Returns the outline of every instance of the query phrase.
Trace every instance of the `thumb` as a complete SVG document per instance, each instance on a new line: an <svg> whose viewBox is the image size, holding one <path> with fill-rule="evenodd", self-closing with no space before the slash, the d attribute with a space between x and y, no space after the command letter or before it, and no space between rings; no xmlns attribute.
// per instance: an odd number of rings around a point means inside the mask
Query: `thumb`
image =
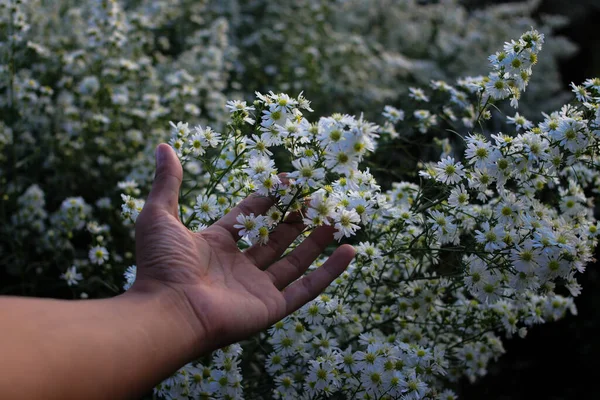
<svg viewBox="0 0 600 400"><path fill-rule="evenodd" d="M151 192L148 197L147 203L164 210L176 217L178 216L178 204L179 190L182 182L183 172L181 164L173 149L169 145L162 143L157 148L155 153L156 157L156 170L155 177Z"/></svg>

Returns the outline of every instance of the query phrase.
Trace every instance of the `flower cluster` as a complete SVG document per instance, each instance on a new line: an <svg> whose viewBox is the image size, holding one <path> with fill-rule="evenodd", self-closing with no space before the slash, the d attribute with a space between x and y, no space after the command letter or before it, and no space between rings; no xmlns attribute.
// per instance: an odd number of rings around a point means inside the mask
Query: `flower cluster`
<svg viewBox="0 0 600 400"><path fill-rule="evenodd" d="M495 61L491 78L465 78L452 85L439 80L431 83L432 94L418 87L410 91L414 102L429 104L428 119L447 122L449 115L461 116L460 142L445 142L440 160L425 163L419 174L424 183L393 182L389 190L381 191L371 173L357 169L367 152L377 151L377 143L393 143L414 132L427 135L435 126L420 125L420 118L408 118L405 111L389 106L383 112L388 121L382 131L360 119L337 114L310 124L302 114L304 99L278 94L259 95L252 106L238 102L229 103L232 122L213 146L200 139L202 154L194 152L193 136L185 124L173 124L173 145L182 134L181 146L175 146L184 162L202 164L193 169L202 172L191 190L200 192L195 201L184 202L184 220L207 226L250 191L274 197L277 205L264 215L239 215L240 246L267 242L270 228L293 210L301 213L307 230L321 224L335 225L337 238L356 238L356 261L319 297L277 324L259 339L270 351L263 362L271 381L274 398L325 398L337 392L348 398L456 399L449 384L463 376L474 379L486 374L488 364L504 353L501 336L525 335L529 326L558 319L575 310L573 298L561 295L560 287L577 297L581 289L576 280L592 257L598 230L588 193L600 183L595 160L600 93L591 79L573 90L583 100L580 107L566 106L535 125L520 114L507 118L508 126L514 126L514 135L477 130L490 115L491 104L501 98L518 97L527 80L518 88L512 82L504 96L492 96L488 83L498 76L514 81L524 70L530 75L530 65L524 62L517 68L513 62L510 73ZM537 31L530 31L508 46L523 46L509 55L514 59L534 60L544 38ZM278 174L275 160L282 150L291 158L287 175ZM261 390L265 378L244 381L247 393ZM261 362L262 356L246 354L247 362ZM448 101L444 107L433 107L439 97ZM325 260L319 258L310 269L319 267Z"/></svg>
<svg viewBox="0 0 600 400"><path fill-rule="evenodd" d="M216 1L144 1L97 0L64 7L61 2L51 4L35 0L0 0L0 173L8 179L1 184L5 249L23 249L8 268L15 284L51 276L56 280L72 265L77 265L85 277L76 288L102 296L116 293L122 285L120 272L133 262L131 226L143 206L141 193L147 193L155 144L168 138L163 127L171 120L201 124L222 132L228 121L227 107L248 113L254 105L244 105L256 91L306 90L317 103L312 105L323 115L342 110L375 118L383 102L402 102L410 84L441 76L452 77L481 68L489 48L524 26L538 26L531 18L532 6L490 7L471 13L455 1L436 4L406 1L390 9L385 2L305 0L276 6L266 1L224 3ZM542 59L544 84L533 88L542 92L532 104L541 105L557 91L556 58L573 47L551 34L561 21L555 18L544 22L541 28L552 39L549 56ZM65 222L65 215L53 217L65 199L79 198L86 203L85 225L102 227L102 235L83 228L81 218ZM33 185L43 193L44 201L34 207L19 200ZM102 265L89 258L91 248L102 246L111 255ZM422 111L413 115L422 116L421 131L438 123L438 116ZM434 47L415 45L416 41L435 31ZM372 17L389 27L381 31L368 29ZM310 169L309 156L298 162L297 171ZM343 216L348 234L353 228L355 216ZM193 172L200 164L191 162L186 167ZM243 99L224 105L229 96ZM218 203L218 207L227 212L229 204ZM316 177L324 166L315 166ZM450 57L446 55L463 53L464 57ZM254 114L260 126L263 116ZM120 212L125 218L124 225L117 216ZM197 156L206 146L196 148ZM99 264L100 270L86 267Z"/></svg>
<svg viewBox="0 0 600 400"><path fill-rule="evenodd" d="M510 97L512 106L517 108L521 92L525 90L529 82L532 73L531 66L537 63L538 58L538 54L542 47L544 40L544 35L534 31L528 31L516 41L507 42L504 46L504 49L489 57L493 70L485 84L485 92L484 101L487 100L486 96L495 99L503 99Z"/></svg>
<svg viewBox="0 0 600 400"><path fill-rule="evenodd" d="M271 93L265 95L258 93L253 106L237 101L228 102L233 122L226 127L228 134L221 134L208 127L197 126L192 128L186 123L171 123L172 137L170 142L185 166L203 172L195 180L211 182L203 187L195 183L181 200L188 212L181 212L187 226L200 227L208 225L225 214L237 200L253 192L258 195L274 197L276 204L263 216L240 214L237 219L240 235L250 244L267 242L271 231L291 213L307 208L302 218L308 230L323 224L336 227L335 239L354 236L361 222L366 222L373 211L381 206L383 199L378 193L379 188L370 172L359 170L359 164L367 153L375 150L378 127L360 118L339 114L311 123L304 117L303 111L312 111L309 103L301 94L297 98ZM285 153L292 159L287 174L280 175L273 156L276 151L281 157ZM186 204L186 197L194 193L195 203Z"/></svg>
<svg viewBox="0 0 600 400"><path fill-rule="evenodd" d="M188 363L176 372L173 376L164 381L156 387L154 393L161 397L184 399L190 398L221 398L234 399L243 398L243 390L240 366L240 357L242 350L241 345L235 344L218 350L212 354L209 367L198 362Z"/></svg>
<svg viewBox="0 0 600 400"><path fill-rule="evenodd" d="M222 20L197 21L189 27L182 50L171 51L177 39L171 32L180 14L161 13L145 1L125 6L119 1L92 1L69 7L32 0L1 0L0 8L0 165L2 204L2 240L0 252L16 254L7 267L10 278L6 285L34 290L37 279L47 283L50 277L60 285L61 277L82 275L83 279L67 279L71 294L91 293L95 296L115 295L122 289L122 271L133 262L133 238L131 225L143 207L140 188L146 191L154 167L151 156L157 143L169 138L162 127L175 115L196 120L221 122L226 114L224 92L229 78L231 49L226 37L226 23ZM196 4L193 15L202 14L208 5ZM125 225L119 216L119 210L125 218ZM67 268L77 267L77 273Z"/></svg>

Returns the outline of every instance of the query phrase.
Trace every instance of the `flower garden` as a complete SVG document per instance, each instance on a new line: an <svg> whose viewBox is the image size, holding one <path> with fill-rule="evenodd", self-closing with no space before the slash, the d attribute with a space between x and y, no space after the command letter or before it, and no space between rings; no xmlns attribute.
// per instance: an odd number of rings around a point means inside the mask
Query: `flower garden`
<svg viewBox="0 0 600 400"><path fill-rule="evenodd" d="M470 10L454 0L439 2L350 0L346 1L303 0L281 4L267 1L207 1L95 0L81 4L74 1L0 0L0 161L2 294L88 299L113 296L127 290L136 278L134 225L153 180L155 146L166 141L176 151L185 171L179 199L179 220L192 231L204 230L249 195L270 196L275 205L263 215L239 215L239 250L268 244L277 228L291 213L302 215L303 227L292 249L320 225L333 226L337 243L351 243L358 253L348 269L321 295L263 333L186 365L154 389L154 399L213 399L264 398L456 399L455 383L463 377L475 382L504 352L503 339L526 336L529 328L577 313L574 300L583 290L577 279L593 259L600 227L593 212L600 179L600 78L591 78L562 90L557 61L575 50L575 45L554 33L565 21L556 15L539 22L532 17L535 1ZM326 253L310 267L315 270L328 258Z"/></svg>

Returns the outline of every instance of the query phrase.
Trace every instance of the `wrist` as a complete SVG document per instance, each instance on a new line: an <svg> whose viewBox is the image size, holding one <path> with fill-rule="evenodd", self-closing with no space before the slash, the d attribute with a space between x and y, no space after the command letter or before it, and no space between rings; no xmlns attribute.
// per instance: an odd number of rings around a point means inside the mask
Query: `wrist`
<svg viewBox="0 0 600 400"><path fill-rule="evenodd" d="M140 313L147 315L148 333L155 346L170 348L174 356L185 359L186 363L195 359L209 350L206 345L206 333L187 297L183 292L164 283L150 279L138 279L128 291L118 297Z"/></svg>

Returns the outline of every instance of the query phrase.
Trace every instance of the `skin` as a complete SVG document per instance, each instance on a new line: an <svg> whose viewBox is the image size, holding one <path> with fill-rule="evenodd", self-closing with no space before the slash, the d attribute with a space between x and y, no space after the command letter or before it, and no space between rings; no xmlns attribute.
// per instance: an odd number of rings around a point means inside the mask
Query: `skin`
<svg viewBox="0 0 600 400"><path fill-rule="evenodd" d="M354 255L354 249L347 245L340 246L321 267L303 276L308 267L333 239L333 228L320 227L284 258L280 257L305 226L292 216L278 226L267 245L253 247L243 252L237 248L238 231L233 226L239 213L258 215L267 211L273 203L266 197L250 196L215 224L200 233L190 232L178 219L178 196L183 174L178 158L168 144L157 147L157 168L154 184L145 206L136 223L137 278L133 286L125 293L110 299L70 301L8 297L0 297L0 355L0 398L15 399L120 399L139 397L182 366L208 352L243 339L267 328L320 294L347 266Z"/></svg>

